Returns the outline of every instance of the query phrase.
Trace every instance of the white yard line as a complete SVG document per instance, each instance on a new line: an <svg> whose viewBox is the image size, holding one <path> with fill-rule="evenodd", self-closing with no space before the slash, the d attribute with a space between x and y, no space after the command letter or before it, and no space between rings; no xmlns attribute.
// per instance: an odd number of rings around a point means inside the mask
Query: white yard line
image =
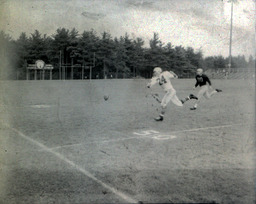
<svg viewBox="0 0 256 204"><path fill-rule="evenodd" d="M6 105L0 104L0 107L7 108L49 108L54 107L57 105L49 104L39 104L23 105L24 106L16 105Z"/></svg>
<svg viewBox="0 0 256 204"><path fill-rule="evenodd" d="M202 130L215 129L221 128L230 127L237 125L250 125L247 123L239 123L235 124L224 125L218 126L214 126L199 128L190 129L186 130L180 130L171 132L173 135L173 133L188 132L198 131Z"/></svg>
<svg viewBox="0 0 256 204"><path fill-rule="evenodd" d="M156 139L161 140L161 135L164 135L166 138L168 134L170 139L174 139L178 137L174 135L175 133L190 132L194 132L202 130L216 129L230 127L237 125L248 125L248 123L236 123L238 124L233 124L218 126L212 126L208 127L198 128L183 130L173 131L169 133L160 133L160 132L152 130L141 131L144 132L150 132L153 134L149 134L143 135L143 133L139 133L135 132L133 134L138 136L127 137L125 138L112 139L104 140L98 140L90 142L80 143L67 145L57 146L50 149L58 149L68 147L86 145L91 144L95 144L108 143L122 141L134 139L139 139L143 138ZM112 131L118 134L122 134L122 135L126 136L128 135L122 132ZM159 133L160 137L156 137L156 133L157 134ZM155 133L155 134L152 133L156 132ZM162 140L164 140L163 137Z"/></svg>
<svg viewBox="0 0 256 204"><path fill-rule="evenodd" d="M57 157L59 159L65 162L71 166L75 169L83 174L96 182L116 195L127 202L132 203L138 203L138 201L137 201L125 194L110 186L102 181L98 179L93 175L89 172L65 157L65 156L55 151L54 151L43 144L35 140L24 134L18 130L9 126L10 125L5 124L8 128L15 132L20 136L30 142L36 145L45 151L50 153Z"/></svg>
<svg viewBox="0 0 256 204"><path fill-rule="evenodd" d="M91 144L95 144L106 143L115 142L128 140L135 139L141 139L142 137L146 138L144 137L150 137L148 136L132 136L134 137L123 138L113 139L101 140L97 140L90 142L80 143L67 145L57 146L50 149L58 149L67 147L78 146ZM120 132L113 131L118 134L122 134L126 136L128 136L124 133Z"/></svg>

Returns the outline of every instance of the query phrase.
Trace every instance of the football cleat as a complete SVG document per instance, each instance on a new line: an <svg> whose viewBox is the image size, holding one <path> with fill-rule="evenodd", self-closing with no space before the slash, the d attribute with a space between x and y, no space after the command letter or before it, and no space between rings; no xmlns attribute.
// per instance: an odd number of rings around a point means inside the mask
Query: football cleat
<svg viewBox="0 0 256 204"><path fill-rule="evenodd" d="M198 99L195 95L191 94L189 96L190 99L194 99L198 100Z"/></svg>
<svg viewBox="0 0 256 204"><path fill-rule="evenodd" d="M160 117L155 118L155 121L163 121L163 116L158 116Z"/></svg>
<svg viewBox="0 0 256 204"><path fill-rule="evenodd" d="M192 108L189 109L191 110L196 110L197 108L196 107L192 107Z"/></svg>
<svg viewBox="0 0 256 204"><path fill-rule="evenodd" d="M218 92L222 92L222 90L218 89L214 89Z"/></svg>
<svg viewBox="0 0 256 204"><path fill-rule="evenodd" d="M181 103L184 104L186 102L184 100L180 99Z"/></svg>

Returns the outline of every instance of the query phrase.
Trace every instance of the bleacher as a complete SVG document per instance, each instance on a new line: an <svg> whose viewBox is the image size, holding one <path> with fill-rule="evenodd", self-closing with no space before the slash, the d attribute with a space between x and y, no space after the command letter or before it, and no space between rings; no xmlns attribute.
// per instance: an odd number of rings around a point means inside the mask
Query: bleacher
<svg viewBox="0 0 256 204"><path fill-rule="evenodd" d="M255 78L255 69L251 68L231 68L229 74L227 69L220 68L218 69L207 69L205 72L205 74L209 76L210 78L215 79L246 79Z"/></svg>

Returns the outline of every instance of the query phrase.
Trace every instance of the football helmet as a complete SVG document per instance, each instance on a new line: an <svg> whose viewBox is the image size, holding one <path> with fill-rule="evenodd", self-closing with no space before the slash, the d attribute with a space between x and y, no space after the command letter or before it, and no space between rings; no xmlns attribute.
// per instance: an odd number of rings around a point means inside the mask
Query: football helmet
<svg viewBox="0 0 256 204"><path fill-rule="evenodd" d="M201 75L203 73L203 69L200 68L196 70L197 72L197 74Z"/></svg>
<svg viewBox="0 0 256 204"><path fill-rule="evenodd" d="M155 67L153 70L154 77L155 76L157 76L161 74L162 73L162 69L159 67Z"/></svg>

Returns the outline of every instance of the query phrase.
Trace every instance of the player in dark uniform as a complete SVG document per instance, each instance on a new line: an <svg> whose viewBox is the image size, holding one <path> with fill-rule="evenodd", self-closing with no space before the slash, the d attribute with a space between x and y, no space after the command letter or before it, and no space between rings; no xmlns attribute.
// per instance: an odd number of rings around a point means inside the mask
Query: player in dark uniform
<svg viewBox="0 0 256 204"><path fill-rule="evenodd" d="M223 91L219 89L214 89L210 86L212 85L210 80L207 75L203 74L203 70L200 68L201 69L197 69L196 82L194 89L199 86L200 88L199 93L198 91L197 98L198 98L196 102L192 108L189 109L194 110L196 110L198 105L200 101L203 96L207 99L208 99L213 95L216 93L221 92ZM214 91L212 91L210 93L210 89Z"/></svg>

